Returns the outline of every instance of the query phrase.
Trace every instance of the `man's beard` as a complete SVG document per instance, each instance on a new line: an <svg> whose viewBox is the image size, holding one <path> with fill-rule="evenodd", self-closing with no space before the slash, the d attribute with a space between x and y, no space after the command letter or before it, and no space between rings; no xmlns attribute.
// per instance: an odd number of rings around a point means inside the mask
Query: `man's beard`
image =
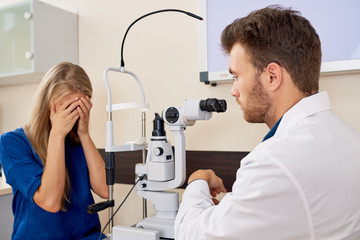
<svg viewBox="0 0 360 240"><path fill-rule="evenodd" d="M265 93L261 84L259 76L255 78L255 83L253 87L249 93L247 100L247 104L246 106L242 106L243 108L243 112L244 118L247 122L252 123L266 123L266 120L269 119L270 110L272 105L272 101L266 92Z"/></svg>

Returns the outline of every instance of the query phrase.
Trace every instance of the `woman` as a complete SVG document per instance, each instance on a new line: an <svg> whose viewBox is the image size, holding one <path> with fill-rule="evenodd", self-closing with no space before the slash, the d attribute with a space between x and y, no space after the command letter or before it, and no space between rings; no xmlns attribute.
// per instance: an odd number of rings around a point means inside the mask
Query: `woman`
<svg viewBox="0 0 360 240"><path fill-rule="evenodd" d="M14 131L3 134L0 139L0 160L5 172L7 182L12 186L13 194L13 203L14 223L12 239L99 239L100 224L98 214L87 214L87 206L94 203L90 189L102 198L108 198L108 188L106 184L105 165L89 134L89 117L92 106L91 98L92 94L92 87L88 76L81 67L70 63L60 63L52 68L44 77L35 96L35 103L29 123L23 128L19 128Z"/></svg>

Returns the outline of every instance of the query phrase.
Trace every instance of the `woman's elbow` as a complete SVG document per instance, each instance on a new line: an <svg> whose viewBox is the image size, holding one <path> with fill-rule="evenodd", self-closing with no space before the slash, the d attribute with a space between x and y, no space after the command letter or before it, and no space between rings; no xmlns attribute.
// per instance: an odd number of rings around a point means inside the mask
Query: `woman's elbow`
<svg viewBox="0 0 360 240"><path fill-rule="evenodd" d="M100 195L98 196L104 199L108 199L109 197L109 193L108 188L105 189L100 192L96 194Z"/></svg>
<svg viewBox="0 0 360 240"><path fill-rule="evenodd" d="M61 209L61 207L52 206L54 207L49 207L45 209L44 207L45 212L46 211L52 213L58 213Z"/></svg>
<svg viewBox="0 0 360 240"><path fill-rule="evenodd" d="M61 209L61 203L49 202L44 202L39 204L37 203L36 203L39 207L48 212L52 213L56 213L60 211Z"/></svg>
<svg viewBox="0 0 360 240"><path fill-rule="evenodd" d="M34 203L41 208L47 212L56 213L60 211L62 207L62 203L61 199L56 199L44 198L37 192L36 192L33 198Z"/></svg>
<svg viewBox="0 0 360 240"><path fill-rule="evenodd" d="M108 199L109 197L109 190L107 185L104 186L100 187L99 187L95 189L94 188L92 189L95 194L104 199Z"/></svg>

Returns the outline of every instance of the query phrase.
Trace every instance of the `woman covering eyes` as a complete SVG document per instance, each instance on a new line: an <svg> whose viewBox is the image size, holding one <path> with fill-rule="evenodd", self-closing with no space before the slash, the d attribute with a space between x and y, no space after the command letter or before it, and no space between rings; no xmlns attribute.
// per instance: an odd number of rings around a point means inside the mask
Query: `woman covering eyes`
<svg viewBox="0 0 360 240"><path fill-rule="evenodd" d="M0 160L6 176L7 183L12 186L13 194L13 206L14 222L12 239L99 239L100 222L97 214L87 214L87 206L94 203L91 190L102 198L108 198L108 189L106 182L104 162L90 136L89 131L89 119L92 106L92 88L90 80L86 73L80 66L65 62L55 66L44 76L36 94L31 117L27 125L2 135L0 139Z"/></svg>

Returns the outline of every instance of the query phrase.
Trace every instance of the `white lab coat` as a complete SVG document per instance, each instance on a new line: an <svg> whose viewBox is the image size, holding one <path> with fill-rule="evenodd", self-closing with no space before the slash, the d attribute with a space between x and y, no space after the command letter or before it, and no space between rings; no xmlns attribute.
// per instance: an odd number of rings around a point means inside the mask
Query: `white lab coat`
<svg viewBox="0 0 360 240"><path fill-rule="evenodd" d="M207 183L203 180L194 181L185 190L175 222L175 235L177 240L223 239L268 240L336 240L343 239L360 230L360 134L342 121L332 112L327 93L322 92L303 99L294 106L284 115L274 136L260 144L242 160L231 193L226 194L217 207L212 202Z"/></svg>

